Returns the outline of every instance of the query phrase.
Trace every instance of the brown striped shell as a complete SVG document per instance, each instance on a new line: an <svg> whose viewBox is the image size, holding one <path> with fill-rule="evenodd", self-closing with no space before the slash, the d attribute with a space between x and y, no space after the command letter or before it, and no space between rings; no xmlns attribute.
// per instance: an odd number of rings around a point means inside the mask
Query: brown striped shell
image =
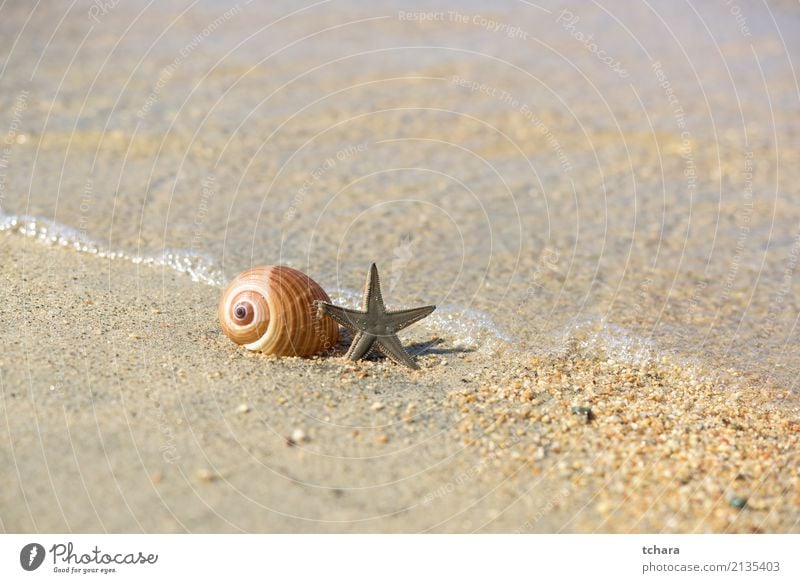
<svg viewBox="0 0 800 583"><path fill-rule="evenodd" d="M313 302L317 300L330 301L329 297L317 283L301 272L287 266L259 266L242 272L227 285L220 300L218 311L220 323L225 334L234 342L251 350L279 356L308 356L327 350L336 345L339 333L337 324L330 318L318 318Z"/></svg>

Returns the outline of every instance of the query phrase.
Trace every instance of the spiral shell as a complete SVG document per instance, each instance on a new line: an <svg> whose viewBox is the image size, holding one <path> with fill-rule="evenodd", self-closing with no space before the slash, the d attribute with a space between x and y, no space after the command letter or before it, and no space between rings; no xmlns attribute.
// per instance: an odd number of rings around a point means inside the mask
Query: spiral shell
<svg viewBox="0 0 800 583"><path fill-rule="evenodd" d="M244 271L232 280L223 291L218 310L220 323L225 334L234 342L251 350L279 356L310 356L336 345L338 338L338 326L332 319L318 317L313 302L317 300L330 301L329 297L317 283L301 272L287 266L260 266Z"/></svg>

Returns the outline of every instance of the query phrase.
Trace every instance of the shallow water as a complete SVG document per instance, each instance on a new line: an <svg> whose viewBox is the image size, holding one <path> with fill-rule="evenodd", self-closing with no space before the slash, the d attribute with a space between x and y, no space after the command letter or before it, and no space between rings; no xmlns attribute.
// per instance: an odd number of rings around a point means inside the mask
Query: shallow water
<svg viewBox="0 0 800 583"><path fill-rule="evenodd" d="M109 4L43 2L37 9L22 3L4 7L0 27L0 135L5 143L0 158L0 229L113 259L172 267L202 284L218 285L253 263L285 263L306 271L343 302L356 296L368 264L379 263L389 304L435 303L441 307L423 326L454 347L539 353L558 350L577 339L581 348L627 359L655 358L665 350L708 365L762 372L792 388L800 369L796 338L800 209L797 205L800 95L794 65L800 56L800 12L792 3L716 2L691 5L609 2L577 7L550 2L429 3L410 14L403 3L194 3L182 9L140 2Z"/></svg>

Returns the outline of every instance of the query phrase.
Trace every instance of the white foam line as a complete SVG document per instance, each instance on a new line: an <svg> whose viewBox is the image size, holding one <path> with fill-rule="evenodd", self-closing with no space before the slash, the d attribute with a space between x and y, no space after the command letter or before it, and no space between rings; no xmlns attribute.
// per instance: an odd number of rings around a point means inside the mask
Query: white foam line
<svg viewBox="0 0 800 583"><path fill-rule="evenodd" d="M38 240L46 244L73 249L79 252L90 254L102 258L127 261L131 263L166 267L187 275L194 281L221 288L224 281L222 270L218 269L209 258L184 250L167 250L157 255L135 255L122 251L113 251L74 228L44 218L28 215L7 215L0 211L0 232L7 232Z"/></svg>
<svg viewBox="0 0 800 583"><path fill-rule="evenodd" d="M184 250L166 250L158 255L134 255L124 251L109 250L102 244L74 228L45 218L28 215L6 215L0 209L0 232L6 232L34 239L49 245L73 249L80 252L111 260L120 260L138 264L166 267L189 276L193 281L220 288L224 287L225 281L223 270L216 266L213 259ZM421 326L434 333L444 335L453 345L479 350L494 350L500 342L511 342L511 338L497 327L489 314L470 308L454 305L439 306L432 315L420 322ZM347 307L358 308L362 300L362 293L345 289L337 289L330 294L338 303Z"/></svg>

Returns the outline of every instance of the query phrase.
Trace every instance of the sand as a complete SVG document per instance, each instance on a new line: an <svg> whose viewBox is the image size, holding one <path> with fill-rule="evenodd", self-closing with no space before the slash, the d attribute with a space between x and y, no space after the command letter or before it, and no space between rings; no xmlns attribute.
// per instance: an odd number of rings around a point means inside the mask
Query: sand
<svg viewBox="0 0 800 583"><path fill-rule="evenodd" d="M798 94L793 65L800 54L800 16L789 3L742 3L744 26L723 2L681 10L613 2L565 10L557 3L440 4L443 22L408 16L396 2L337 2L308 8L286 3L198 3L187 9L142 3L4 5L0 11L0 141L0 464L0 529L19 532L800 532L800 425L797 262L800 252ZM220 332L215 310L223 282L254 264L286 264L308 273L340 303L354 305L371 262L379 264L390 309L435 303L438 311L401 334L423 367L415 373L378 357L354 364L343 360L346 337L333 357L278 359L237 348ZM586 42L587 34L614 61L610 67Z"/></svg>
<svg viewBox="0 0 800 583"><path fill-rule="evenodd" d="M420 356L421 372L408 371L382 359L351 364L340 357L281 359L249 353L226 340L213 319L218 290L167 269L106 260L8 235L2 240L3 328L19 332L6 335L2 360L3 449L2 518L6 532L213 532L796 532L800 505L800 424L784 393L769 394L753 379L721 377L669 361L637 365L590 357L578 349L542 360L500 350L491 358L439 348Z"/></svg>

